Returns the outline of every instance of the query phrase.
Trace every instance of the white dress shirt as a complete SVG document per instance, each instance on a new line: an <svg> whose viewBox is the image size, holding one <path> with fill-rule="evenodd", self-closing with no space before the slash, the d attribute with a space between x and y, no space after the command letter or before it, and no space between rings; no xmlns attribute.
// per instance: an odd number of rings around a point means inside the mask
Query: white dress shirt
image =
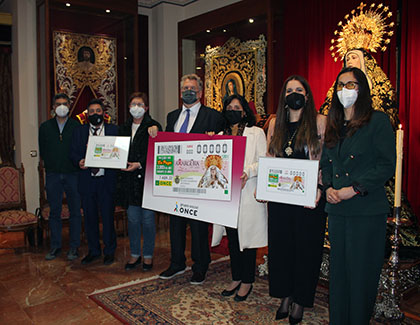
<svg viewBox="0 0 420 325"><path fill-rule="evenodd" d="M197 103L188 109L190 109L190 116L187 131L189 133L193 126L199 111L201 104L200 102ZM183 105L182 110L174 127L174 131L178 133L184 121L187 116L187 112L186 111L188 108Z"/></svg>

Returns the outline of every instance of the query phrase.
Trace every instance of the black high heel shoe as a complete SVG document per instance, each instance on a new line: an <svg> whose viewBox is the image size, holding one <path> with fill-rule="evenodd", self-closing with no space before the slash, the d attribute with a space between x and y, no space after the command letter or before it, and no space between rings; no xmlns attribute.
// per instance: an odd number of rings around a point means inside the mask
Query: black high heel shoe
<svg viewBox="0 0 420 325"><path fill-rule="evenodd" d="M281 304L276 313L276 320L279 320L287 318L289 314L289 310L293 300L291 297L287 297L282 300ZM287 311L284 311L285 310Z"/></svg>
<svg viewBox="0 0 420 325"><path fill-rule="evenodd" d="M245 301L251 292L253 288L253 287L252 283L248 292L245 296L241 296L237 293L234 298L235 301L240 302Z"/></svg>
<svg viewBox="0 0 420 325"><path fill-rule="evenodd" d="M304 307L298 304L294 303L292 307L292 309L291 313L289 317L289 323L292 324L297 324L301 322L303 318Z"/></svg>
<svg viewBox="0 0 420 325"><path fill-rule="evenodd" d="M132 270L136 268L141 262L141 256L139 256L137 260L133 263L126 263L125 268L126 271Z"/></svg>
<svg viewBox="0 0 420 325"><path fill-rule="evenodd" d="M234 289L230 290L223 290L221 294L221 295L225 297L232 296L239 288L241 284L241 281Z"/></svg>

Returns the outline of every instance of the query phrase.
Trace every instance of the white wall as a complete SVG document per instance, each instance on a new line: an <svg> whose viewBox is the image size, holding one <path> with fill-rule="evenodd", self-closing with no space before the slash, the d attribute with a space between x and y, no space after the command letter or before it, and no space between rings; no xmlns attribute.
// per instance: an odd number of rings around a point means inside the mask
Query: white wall
<svg viewBox="0 0 420 325"><path fill-rule="evenodd" d="M38 124L37 69L36 6L36 0L6 0L3 4L0 10L12 13L13 20L12 33L12 61L14 128L14 135L16 143L16 164L19 166L22 161L25 169L25 191L28 211L34 212L39 205L39 192L38 173L37 169L38 163L38 157L31 157L30 152L35 149L38 153Z"/></svg>
<svg viewBox="0 0 420 325"><path fill-rule="evenodd" d="M240 0L199 0L184 7L163 3L151 9L143 8L139 7L139 14L147 15L149 18L149 93L151 112L152 116L160 122L165 128L167 113L177 108L179 95L178 90L178 85L179 81L178 74L178 22L240 1Z"/></svg>
<svg viewBox="0 0 420 325"><path fill-rule="evenodd" d="M1 11L13 13L12 40L12 60L14 115L14 125L16 145L16 162L19 166L22 161L25 169L25 188L28 211L34 212L39 204L39 187L37 166L40 157L31 157L30 152L35 149L38 154L38 122L37 73L36 0L6 0L0 7ZM139 8L139 14L149 15L149 76L151 113L165 128L167 113L178 107L178 36L177 32L178 22L239 1L240 0L199 0L184 7L164 3L151 9Z"/></svg>

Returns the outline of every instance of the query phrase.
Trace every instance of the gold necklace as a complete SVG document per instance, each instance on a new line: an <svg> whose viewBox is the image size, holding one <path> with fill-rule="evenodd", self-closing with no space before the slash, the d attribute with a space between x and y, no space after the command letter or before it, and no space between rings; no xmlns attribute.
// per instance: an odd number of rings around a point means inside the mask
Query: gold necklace
<svg viewBox="0 0 420 325"><path fill-rule="evenodd" d="M293 154L293 150L291 146L294 138L297 133L298 129L297 127L296 129L292 135L291 138L290 136L287 142L287 146L284 151L288 157L292 155Z"/></svg>

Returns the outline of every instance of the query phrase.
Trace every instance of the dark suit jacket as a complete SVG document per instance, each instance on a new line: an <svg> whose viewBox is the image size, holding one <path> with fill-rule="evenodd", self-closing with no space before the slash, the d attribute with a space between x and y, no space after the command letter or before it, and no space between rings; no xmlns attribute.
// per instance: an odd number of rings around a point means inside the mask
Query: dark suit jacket
<svg viewBox="0 0 420 325"><path fill-rule="evenodd" d="M224 121L222 115L217 111L211 108L201 105L193 126L189 133L199 133L214 132L217 133L223 130ZM168 113L167 117L166 132L174 132L174 127L177 120L182 111L182 108L180 108Z"/></svg>
<svg viewBox="0 0 420 325"><path fill-rule="evenodd" d="M85 158L89 134L90 124L86 124L78 127L74 129L72 141L70 154L70 158L75 166L79 167L79 161ZM91 172L90 168L84 170L80 170L79 177L78 188L81 195L88 193L90 189L90 182L92 181ZM105 181L106 187L112 194L115 190L116 174L116 170L107 168L105 171ZM118 135L118 127L112 124L104 123L105 131L105 135L116 136Z"/></svg>
<svg viewBox="0 0 420 325"><path fill-rule="evenodd" d="M142 204L144 182L146 170L147 153L149 136L148 132L148 128L154 125L158 127L159 131L162 130L161 125L156 121L151 118L149 114L145 114L143 119L130 145L128 161L131 162L139 162L143 168L130 172L120 171L117 173L118 177L117 182L117 204L126 207L129 205L141 206ZM119 135L124 136L131 136L132 132L132 124L133 120L130 116L126 123L125 123L119 127Z"/></svg>
<svg viewBox="0 0 420 325"><path fill-rule="evenodd" d="M388 117L385 113L378 111L374 111L368 124L357 130L353 136L344 139L341 146L337 145L332 148L328 148L324 145L321 161L322 176L324 187L332 186L334 189L338 189L350 186L356 183L365 188L369 193L365 196L357 195L350 199L342 201L337 204L327 204L325 209L329 214L346 216L357 215L372 215L387 214L390 210L384 187L387 180L392 177L395 171L396 156L395 139L391 124Z"/></svg>

